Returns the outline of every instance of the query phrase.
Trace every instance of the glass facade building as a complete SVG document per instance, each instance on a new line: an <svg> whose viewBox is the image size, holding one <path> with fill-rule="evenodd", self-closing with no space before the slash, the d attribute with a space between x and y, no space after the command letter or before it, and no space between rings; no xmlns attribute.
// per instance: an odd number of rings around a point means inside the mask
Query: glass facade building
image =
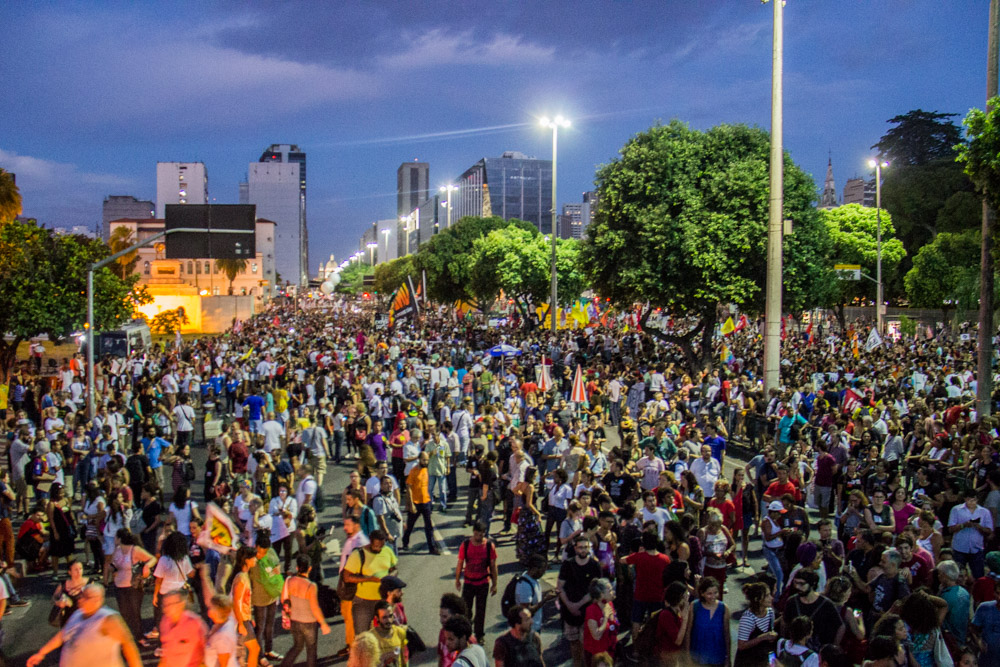
<svg viewBox="0 0 1000 667"><path fill-rule="evenodd" d="M552 215L552 160L539 160L515 151L507 151L498 158L483 158L463 173L455 183L459 188L452 214L453 223L464 216L497 216L507 220L515 218L530 222L546 235L550 232Z"/></svg>

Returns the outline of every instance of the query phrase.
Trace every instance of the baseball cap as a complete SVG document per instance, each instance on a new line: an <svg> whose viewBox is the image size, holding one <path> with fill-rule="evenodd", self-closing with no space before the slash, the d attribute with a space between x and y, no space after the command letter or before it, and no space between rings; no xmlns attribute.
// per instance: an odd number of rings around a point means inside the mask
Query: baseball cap
<svg viewBox="0 0 1000 667"><path fill-rule="evenodd" d="M772 511L776 511L784 513L786 511L783 504L780 500L774 500L769 503L767 508L769 512Z"/></svg>
<svg viewBox="0 0 1000 667"><path fill-rule="evenodd" d="M387 576L382 578L379 588L380 594L384 596L385 594L394 590L405 588L408 585L399 578L395 576Z"/></svg>

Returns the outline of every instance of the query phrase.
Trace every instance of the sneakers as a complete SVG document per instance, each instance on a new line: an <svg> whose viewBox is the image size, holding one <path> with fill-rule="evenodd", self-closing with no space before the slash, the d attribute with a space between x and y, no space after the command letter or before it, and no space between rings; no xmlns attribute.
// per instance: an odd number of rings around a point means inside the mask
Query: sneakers
<svg viewBox="0 0 1000 667"><path fill-rule="evenodd" d="M284 656L273 651L265 653L265 657L269 660L274 661L281 661L284 657Z"/></svg>
<svg viewBox="0 0 1000 667"><path fill-rule="evenodd" d="M154 639L152 640L158 639L160 635L158 630L154 628L154 629L146 633L144 636L147 639Z"/></svg>
<svg viewBox="0 0 1000 667"><path fill-rule="evenodd" d="M26 599L20 598L22 599L12 600L8 602L11 607L25 607L30 605L31 601Z"/></svg>

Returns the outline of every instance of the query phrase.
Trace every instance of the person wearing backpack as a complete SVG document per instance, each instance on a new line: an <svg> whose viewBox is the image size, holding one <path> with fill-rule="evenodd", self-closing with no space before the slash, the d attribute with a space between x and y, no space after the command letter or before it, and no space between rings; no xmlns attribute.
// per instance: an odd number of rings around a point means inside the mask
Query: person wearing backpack
<svg viewBox="0 0 1000 667"><path fill-rule="evenodd" d="M540 555L535 555L529 560L527 570L511 579L505 589L501 599L501 613L505 616L509 609L516 605L523 605L533 614L532 630L539 633L542 627L543 617L542 609L546 603L556 598L559 594L554 588L542 594L540 582L541 577L545 574L547 567L546 559Z"/></svg>
<svg viewBox="0 0 1000 667"><path fill-rule="evenodd" d="M785 667L820 667L819 654L806 647L812 637L813 623L807 616L799 616L792 620L787 629L788 638L779 640L777 644L777 656L779 664Z"/></svg>
<svg viewBox="0 0 1000 667"><path fill-rule="evenodd" d="M253 608L253 616L257 640L265 657L270 661L279 661L284 657L273 651L273 637L277 604L284 586L284 578L280 572L280 559L271 544L270 537L263 531L259 531L256 537L257 561L251 568L249 573L251 585L251 601Z"/></svg>
<svg viewBox="0 0 1000 667"><path fill-rule="evenodd" d="M337 591L340 604L340 609L344 622L346 644L337 655L346 656L355 636L352 607L357 588L356 583L353 587L348 583L344 574L349 557L356 551L369 544L369 539L361 530L360 524L354 516L348 515L344 520L344 532L349 537L344 541L341 551ZM362 632L367 629L363 627Z"/></svg>
<svg viewBox="0 0 1000 667"><path fill-rule="evenodd" d="M485 526L477 521L473 526L473 535L460 544L455 572L455 583L471 613L475 636L480 638L484 636L487 595L496 595L498 575L497 566L497 552L494 543L486 538Z"/></svg>

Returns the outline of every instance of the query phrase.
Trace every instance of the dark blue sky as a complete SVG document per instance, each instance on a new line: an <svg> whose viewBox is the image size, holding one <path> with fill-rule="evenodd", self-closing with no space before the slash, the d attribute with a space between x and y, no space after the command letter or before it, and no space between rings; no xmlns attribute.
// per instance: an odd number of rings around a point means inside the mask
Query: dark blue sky
<svg viewBox="0 0 1000 667"><path fill-rule="evenodd" d="M340 259L354 251L366 223L395 215L395 172L400 162L418 158L431 164L431 186L441 185L481 158L514 149L539 157L550 158L551 134L534 124L537 116L561 112L575 123L560 135L559 204L578 200L592 185L595 167L611 159L632 134L676 117L701 129L724 121L770 126L771 6L752 0L575 1L466 3L418 2L256 2L250 3L174 2L1 3L0 20L6 37L0 42L0 167L16 171L28 214L52 226L99 223L103 197L115 193L155 199L155 162L161 160L206 162L210 195L222 203L235 202L248 165L271 143L298 143L308 154L308 213L310 232L310 273L332 252ZM789 0L785 10L785 148L821 185L831 150L839 195L846 178L862 174L870 146L886 131L886 119L916 108L960 113L985 102L987 0ZM460 130L516 126L478 133Z"/></svg>

